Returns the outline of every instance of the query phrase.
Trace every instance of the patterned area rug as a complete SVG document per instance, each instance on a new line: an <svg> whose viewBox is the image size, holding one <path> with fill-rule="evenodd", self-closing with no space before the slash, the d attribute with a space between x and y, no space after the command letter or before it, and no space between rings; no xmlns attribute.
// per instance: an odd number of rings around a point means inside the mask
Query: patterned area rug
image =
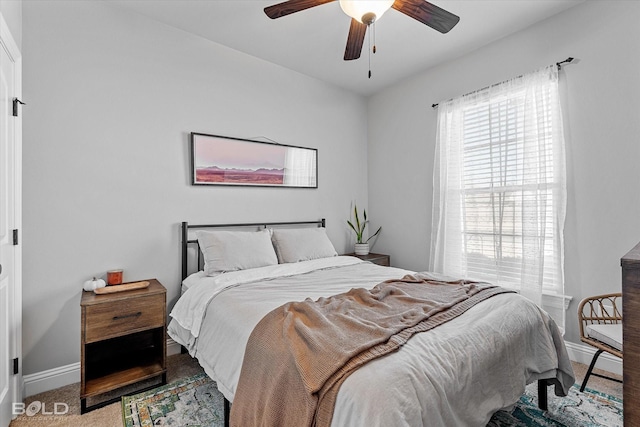
<svg viewBox="0 0 640 427"><path fill-rule="evenodd" d="M548 406L549 410L544 412L537 407L537 383L527 386L526 391L512 411L498 411L489 422L488 427L514 426L519 427L529 426L538 427L623 427L623 405L621 400L613 396L586 388L582 394L579 390L579 385L575 384L569 391L568 397L556 397L550 386L549 391Z"/></svg>
<svg viewBox="0 0 640 427"><path fill-rule="evenodd" d="M224 419L223 396L217 389L216 385L206 374L201 373L149 391L130 396L123 396L122 403L123 423L125 427L181 426L224 427Z"/></svg>
<svg viewBox="0 0 640 427"><path fill-rule="evenodd" d="M124 427L179 426L224 427L223 397L216 387L215 383L203 373L146 392L121 398ZM588 389L581 394L577 385L573 386L568 397L563 398L557 397L549 389L549 412L543 412L537 408L537 389L535 383L527 387L526 392L511 411L499 411L492 418L486 427L502 427L506 426L525 427L622 427L622 403L620 399Z"/></svg>

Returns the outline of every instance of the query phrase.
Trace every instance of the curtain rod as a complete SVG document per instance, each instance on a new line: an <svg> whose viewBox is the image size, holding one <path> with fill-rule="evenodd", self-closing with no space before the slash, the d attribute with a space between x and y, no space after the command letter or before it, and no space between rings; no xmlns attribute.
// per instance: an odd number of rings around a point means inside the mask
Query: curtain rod
<svg viewBox="0 0 640 427"><path fill-rule="evenodd" d="M556 63L557 68L558 66L558 70L560 70L562 65L563 64L567 63L571 63L574 59L573 57L568 57L568 58L562 61ZM469 95L489 88L497 85L502 83L497 83L492 85L491 85L468 93L464 95L461 96L464 96ZM432 103L432 108L437 108L439 104L438 103L434 103L433 105ZM520 77L522 76L517 76Z"/></svg>

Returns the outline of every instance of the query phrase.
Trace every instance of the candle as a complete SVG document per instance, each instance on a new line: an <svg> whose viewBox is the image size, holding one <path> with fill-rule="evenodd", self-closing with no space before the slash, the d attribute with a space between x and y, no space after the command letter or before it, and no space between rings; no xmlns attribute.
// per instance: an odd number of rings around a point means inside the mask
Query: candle
<svg viewBox="0 0 640 427"><path fill-rule="evenodd" d="M107 285L121 285L123 281L123 272L122 268L117 270L111 270L107 271Z"/></svg>

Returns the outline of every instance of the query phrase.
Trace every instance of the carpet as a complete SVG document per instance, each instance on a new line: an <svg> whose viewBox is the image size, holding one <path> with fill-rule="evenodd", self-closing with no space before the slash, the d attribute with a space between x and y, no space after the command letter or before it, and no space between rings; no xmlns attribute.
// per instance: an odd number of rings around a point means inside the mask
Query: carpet
<svg viewBox="0 0 640 427"><path fill-rule="evenodd" d="M180 426L223 427L224 423L223 397L216 387L215 383L202 373L149 391L121 398L124 427ZM550 389L549 398L549 412L544 412L537 408L537 385L534 383L527 387L526 391L511 411L498 411L492 418L486 427L503 427L507 426L524 427L622 427L622 403L620 399L587 388L584 393L580 393L577 384L572 387L568 396L563 398L555 396Z"/></svg>

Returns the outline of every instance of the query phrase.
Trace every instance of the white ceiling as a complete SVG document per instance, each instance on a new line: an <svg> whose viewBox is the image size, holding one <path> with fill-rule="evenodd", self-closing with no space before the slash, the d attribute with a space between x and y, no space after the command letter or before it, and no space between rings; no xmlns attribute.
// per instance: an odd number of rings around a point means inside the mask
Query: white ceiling
<svg viewBox="0 0 640 427"><path fill-rule="evenodd" d="M456 58L495 40L520 30L580 3L585 0L432 0L435 4L459 16L461 21L448 34L442 34L393 9L386 12L376 24L375 33L377 53L371 57L372 78L367 78L368 69L367 36L361 58L353 61L343 61L343 56L351 18L343 13L337 1L309 9L274 20L268 18L263 11L264 7L279 3L279 0L111 0L108 2L234 49L364 95L370 95L400 80L440 63Z"/></svg>

